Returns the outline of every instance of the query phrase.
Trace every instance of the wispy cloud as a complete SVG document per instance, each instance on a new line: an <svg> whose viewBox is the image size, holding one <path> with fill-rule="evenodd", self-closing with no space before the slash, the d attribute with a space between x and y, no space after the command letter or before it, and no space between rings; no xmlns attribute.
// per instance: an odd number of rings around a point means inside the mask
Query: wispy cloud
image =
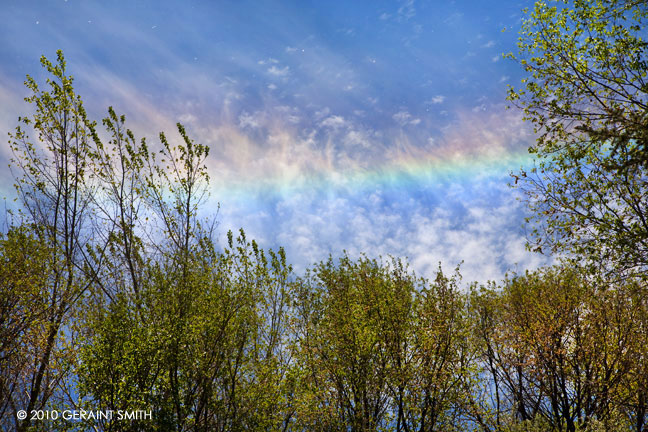
<svg viewBox="0 0 648 432"><path fill-rule="evenodd" d="M409 125L415 125L420 124L421 120L412 116L409 112L405 111L400 111L395 113L392 117L396 122L402 126Z"/></svg>
<svg viewBox="0 0 648 432"><path fill-rule="evenodd" d="M257 63L260 65L273 64L275 64L279 63L279 60L273 58L269 58L264 60L259 60Z"/></svg>
<svg viewBox="0 0 648 432"><path fill-rule="evenodd" d="M320 121L320 126L325 128L338 129L347 126L347 122L342 116L334 115L328 117L321 122Z"/></svg>
<svg viewBox="0 0 648 432"><path fill-rule="evenodd" d="M301 126L304 108L274 104L252 112L230 104L231 115L213 119L200 112L204 107L188 105L181 117L190 124L190 132L195 139L212 147L212 158L207 162L214 183L213 196L222 203L221 222L223 229L245 227L250 235L268 244L285 246L290 260L302 269L332 253L339 254L343 248L356 255L362 253L407 256L418 273L431 276L440 260L449 269L463 260L463 272L466 280L502 277L504 270L518 264L523 268L540 264L542 259L524 251L524 239L519 227L521 206L501 189L501 174L475 173L475 180L436 190L431 198L421 201L418 197L433 184L422 176L415 183L389 184L392 173L405 172L422 161L451 161L457 157L506 154L523 145L531 137L517 116L509 112L495 111L491 114L464 112L429 145L428 137L419 143L416 137L374 130L358 120L334 112L326 106L310 113L315 126ZM110 86L113 106L125 106L137 113L135 129L152 131L173 129L175 117L145 95L140 89L106 70L90 69L77 76L95 90ZM236 101L238 81L228 80L218 82L204 80L195 86L221 96L224 111L228 100ZM391 116L398 126L417 125L421 120L405 109ZM443 103L444 95L431 98L432 103ZM0 94L11 103L18 95ZM363 173L375 172L375 179L370 181ZM182 106L182 91L173 106Z"/></svg>
<svg viewBox="0 0 648 432"><path fill-rule="evenodd" d="M290 71L290 67L289 66L279 67L274 65L267 69L267 72L271 75L278 77L285 77L289 75Z"/></svg>
<svg viewBox="0 0 648 432"><path fill-rule="evenodd" d="M452 4L435 6L403 0L377 11L362 3L354 4L353 16L375 17L367 21L349 21L323 4L311 4L307 18L302 7L283 8L280 14L266 13L280 4L262 3L255 17L235 3L217 7L197 4L174 17L134 8L126 12L109 4L47 5L37 12L21 5L1 33L9 41L6 52L13 52L0 66L0 129L12 128L23 106L20 82L26 72L32 73L42 49L50 56L59 45L67 52L68 64L92 117L100 118L109 104L127 115L127 124L139 136L154 137L164 129L173 141L176 120L184 122L192 138L211 147L209 163L214 199L222 202L222 229L243 227L262 243L286 246L290 260L303 267L345 248L353 253L367 252L408 256L419 273L429 274L440 260L450 267L462 260L468 278L494 277L516 262L531 266L538 262L526 255L520 230L523 208L514 202L505 184L507 170L533 138L516 113L502 110L500 97L489 92L493 82L516 75L495 57L479 55L479 47L507 46L508 33L490 38L492 28L471 10ZM505 20L511 7L503 3L492 6L493 21ZM478 37L466 46L465 24L469 21ZM8 70L20 71L20 78L1 81ZM8 158L6 145L1 147L0 160ZM193 17L189 28L179 15ZM70 26L57 26L55 22L70 22Z"/></svg>
<svg viewBox="0 0 648 432"><path fill-rule="evenodd" d="M435 104L440 104L444 102L446 98L444 95L437 95L433 97L426 103Z"/></svg>
<svg viewBox="0 0 648 432"><path fill-rule="evenodd" d="M416 10L414 6L414 0L403 0L401 5L398 9L397 14L399 20L404 21L408 21L416 15Z"/></svg>
<svg viewBox="0 0 648 432"><path fill-rule="evenodd" d="M418 275L431 277L440 262L448 272L460 263L465 282L501 279L505 270L532 268L545 263L547 258L524 251L525 236L519 224L525 208L512 196L503 193L501 182L495 177L482 176L478 183L451 187L437 195L433 201L420 201L412 198L421 192L415 188L402 188L394 190L355 191L351 189L340 189L323 194L308 192L292 193L274 202L272 212L278 215L279 224L273 237L286 248L288 255L301 271L314 262L327 258L328 254L339 255L345 249L354 257L366 252L372 257L391 255L407 257ZM268 238L267 230L262 228L265 217L261 215L245 221ZM227 204L224 208L226 226L236 227L238 209L230 214ZM393 199L396 191L399 198Z"/></svg>
<svg viewBox="0 0 648 432"><path fill-rule="evenodd" d="M252 115L244 111L244 112L239 115L239 127L242 129L250 128L255 129L260 127L262 119L261 117L261 113L258 112Z"/></svg>

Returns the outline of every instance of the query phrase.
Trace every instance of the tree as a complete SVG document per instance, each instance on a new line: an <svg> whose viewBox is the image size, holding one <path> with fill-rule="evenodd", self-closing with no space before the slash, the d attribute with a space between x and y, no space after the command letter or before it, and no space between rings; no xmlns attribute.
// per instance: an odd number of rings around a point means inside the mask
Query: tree
<svg viewBox="0 0 648 432"><path fill-rule="evenodd" d="M355 431L376 430L389 424L389 390L388 381L391 364L388 346L392 344L392 350L400 351L407 342L389 341L384 336L406 337L408 330L382 333L390 318L406 327L411 316L412 281L404 280L402 287L390 278L388 271L375 262L366 259L356 263L345 256L337 267L332 259L318 266L314 275L307 275L307 279L298 283L296 297L299 320L296 332L299 339L300 359L304 369L299 385L297 420L299 430L338 430L345 429Z"/></svg>
<svg viewBox="0 0 648 432"><path fill-rule="evenodd" d="M641 290L641 281L631 280L620 283L603 280L583 269L569 266L543 269L508 280L498 289L493 286L472 292L475 332L483 370L490 378L490 386L487 381L485 394L495 402L490 407L482 405L482 418L495 420L483 424L485 430L497 430L522 424L541 426L542 430L563 431L589 430L600 424L606 430L643 430L645 419L645 380L641 374L645 364L646 349L643 341L642 322L646 314L645 303L637 298Z"/></svg>
<svg viewBox="0 0 648 432"><path fill-rule="evenodd" d="M537 158L537 166L529 173L521 172L521 185L535 214L536 227L529 247L539 251L570 252L600 266L643 273L648 266L648 69L645 25L648 18L648 3L640 0L557 0L549 3L538 2L521 26L518 54L509 56L519 61L528 74L520 88L509 88L509 100L524 109L525 119L531 121L539 135L535 144L530 150Z"/></svg>
<svg viewBox="0 0 648 432"><path fill-rule="evenodd" d="M30 76L26 81L33 94L26 100L35 106L35 115L22 118L10 142L15 155L12 161L21 208L16 219L22 222L0 239L0 426L7 430L27 430L34 427L29 418L19 421L15 413L49 408L153 410L153 420L122 423L105 418L84 426L101 430L267 430L287 427L291 420L292 360L288 331L291 269L282 250L265 252L253 241L248 242L242 229L237 239L229 232L227 246L220 252L213 239L214 223L199 217L199 208L206 195L209 181L205 164L209 148L191 140L181 124L177 124L180 140L177 145L160 132L160 147L151 152L145 139L138 141L111 107L103 123L107 132L107 141L88 117L68 75L63 54L59 50L56 64L43 57L40 61L50 74L49 91L43 91Z"/></svg>
<svg viewBox="0 0 648 432"><path fill-rule="evenodd" d="M405 382L404 390L405 396L401 402L402 393L393 392L394 404L400 408L402 403L404 413L403 428L395 430L413 431L465 430L467 426L465 422L467 402L473 397L475 373L473 349L470 343L470 331L466 311L466 299L459 286L461 276L457 267L456 273L449 277L439 267L434 279L426 283L416 294L412 338L412 366L409 381Z"/></svg>
<svg viewBox="0 0 648 432"><path fill-rule="evenodd" d="M272 430L284 428L291 418L289 369L291 356L287 348L288 300L287 282L290 271L282 251L265 253L253 242L248 242L242 232L236 240L230 233L228 248L219 253L209 239L202 239L189 250L187 269L177 266L174 256L147 266L145 279L138 294L130 290L121 293L87 319L86 339L80 353L79 390L88 409L116 410L125 407L153 411L153 419L137 422L104 421L98 426L103 430L172 430L193 431ZM134 303L141 301L139 310Z"/></svg>
<svg viewBox="0 0 648 432"><path fill-rule="evenodd" d="M299 373L295 398L295 430L344 430L359 431L382 430L411 431L462 430L462 406L469 395L464 384L469 380L470 370L464 314L464 300L457 287L457 277L448 278L439 270L436 279L430 282L417 278L398 259L386 264L363 257L355 262L345 255L336 263L331 259L320 264L302 280L295 284L296 317L294 333L296 338Z"/></svg>
<svg viewBox="0 0 648 432"><path fill-rule="evenodd" d="M14 227L4 236L0 236L0 395L0 427L8 430L17 428L13 422L16 417L16 413L21 407L20 390L26 388L23 378L33 372L31 362L38 358L48 331L48 318L51 313L47 285L50 251L24 227Z"/></svg>
<svg viewBox="0 0 648 432"><path fill-rule="evenodd" d="M42 250L48 251L47 274L38 284L43 290L38 295L48 303L40 319L31 323L43 329L40 340L30 353L29 367L23 371L21 381L11 388L10 392L1 395L9 401L13 410L23 409L29 413L32 409L43 409L59 387L71 364L64 358L70 354L70 345L61 342L62 329L66 328L79 298L83 296L92 280L88 278L84 269L87 262L86 246L93 233L90 216L93 187L89 174L90 160L87 156L90 150L92 124L88 122L81 99L74 93L72 77L67 74L63 54L59 50L56 64L42 57L41 64L53 76L47 80L49 91L41 90L34 79L28 76L26 83L33 95L25 99L36 107L33 116L19 118L20 124L11 136L11 147L14 153L12 164L18 170L16 188L22 206L20 216L23 225L36 240ZM16 430L25 431L30 426L30 416L15 425ZM36 137L28 136L31 129ZM28 333L16 335L21 338Z"/></svg>

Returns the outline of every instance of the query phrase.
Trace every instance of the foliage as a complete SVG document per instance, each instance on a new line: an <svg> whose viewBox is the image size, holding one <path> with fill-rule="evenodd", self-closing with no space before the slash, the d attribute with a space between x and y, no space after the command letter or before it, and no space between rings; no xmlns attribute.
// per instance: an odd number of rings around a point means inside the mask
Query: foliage
<svg viewBox="0 0 648 432"><path fill-rule="evenodd" d="M32 117L19 118L20 124L11 136L10 144L14 154L12 162L19 172L15 186L22 204L22 227L29 227L29 235L36 239L41 249L48 251L46 274L39 283L41 290L37 295L48 304L41 318L31 330L41 327L40 339L35 345L20 381L10 388L3 401L11 406L12 414L9 421L16 421L15 428L20 431L27 430L30 420L17 421L15 414L21 407L28 411L44 408L69 368L69 364L59 364L69 353L69 347L61 338L63 329L67 326L75 304L88 288L89 281L84 274L85 242L92 234L87 228L92 187L88 175L89 161L86 155L89 148L89 132L92 126L87 120L81 99L73 91L71 77L66 74L64 56L59 51L56 65L43 57L41 63L53 77L47 81L51 91L41 90L35 81L28 75L26 85L34 94L25 99L36 107ZM27 132L31 128L38 140L33 142ZM27 336L27 331L17 337Z"/></svg>
<svg viewBox="0 0 648 432"><path fill-rule="evenodd" d="M18 227L10 229L6 236L0 236L0 394L5 395L0 401L0 418L15 418L16 403L25 403L14 389L27 385L24 381L29 376L31 366L42 354L44 341L48 332L48 318L52 312L48 297L47 281L49 270L48 260L50 253L47 248L31 235L26 227ZM0 425L12 425L3 421Z"/></svg>
<svg viewBox="0 0 648 432"><path fill-rule="evenodd" d="M492 412L492 421L485 426L497 428L509 423L543 424L543 430L570 431L588 429L599 423L608 428L613 422L628 429L632 420L640 417L638 431L645 420L643 408L628 410L627 397L637 400L645 390L633 371L644 362L637 360L646 356L646 348L638 337L643 328L639 318L645 314L645 305L635 297L646 288L637 281L617 285L596 278L579 268L557 267L528 273L507 281L501 289L492 286L473 289L471 303L475 315L474 322L482 364L490 380L486 393L495 404L481 407L482 412ZM637 393L629 394L626 379L630 379L642 388Z"/></svg>
<svg viewBox="0 0 648 432"><path fill-rule="evenodd" d="M0 237L0 427L4 430L119 430L238 431L242 430L551 431L645 430L648 423L648 310L645 275L617 277L571 261L462 292L458 270L449 277L439 268L432 280L418 279L402 260L353 259L347 255L316 264L300 278L294 275L282 249L264 251L241 230L236 237L230 231L223 246L214 241L214 222L199 217L209 182L205 162L210 149L194 142L180 124L178 145L161 133L159 146L137 138L111 107L100 132L96 123L88 119L59 51L57 64L41 59L51 76L48 93L28 78L35 115L23 118L11 139L20 209L18 223ZM535 188L538 207L570 202L593 209L602 202L586 198L597 191L600 200L619 194L606 221L618 228L643 211L644 169L639 137L602 136L613 129L619 118L592 120L582 117L579 129L558 128L543 136L536 147L554 187L567 185L572 188L550 194ZM550 235L560 232L554 247L566 244L603 268L643 269L643 227L612 231L592 219L570 219L566 203L548 223ZM124 421L114 418L75 422L18 420L19 409L150 410L152 418ZM576 9L538 7L535 13L549 32L551 20L586 22L578 14L595 6L579 2ZM596 29L595 21L615 11L604 8L589 17L594 30L617 35L615 27ZM637 188L637 207L620 198L631 187ZM577 50L582 39L595 33L581 32L567 46ZM639 56L643 45L630 37L629 50ZM560 42L564 26L559 22L550 42ZM532 62L535 73L560 73ZM526 103L540 97L531 84ZM637 3L611 3L631 11ZM628 118L634 107L618 102ZM637 240L633 253L623 243ZM624 174L612 184L609 173ZM639 20L643 14L616 16ZM585 188L582 196L574 193L576 186ZM569 109L583 108L584 98Z"/></svg>
<svg viewBox="0 0 648 432"><path fill-rule="evenodd" d="M510 88L509 99L524 109L525 118L533 123L539 138L530 151L536 155L538 165L530 173L522 172L520 184L527 194L537 225L530 248L538 251L571 252L597 266L638 272L645 271L648 263L648 175L648 118L647 43L644 39L648 9L644 1L612 0L581 1L559 0L547 3L538 2L523 23L517 56L511 55L529 72L519 89Z"/></svg>
<svg viewBox="0 0 648 432"><path fill-rule="evenodd" d="M434 284L415 278L399 260L387 265L365 258L355 262L345 255L337 266L332 259L317 266L314 271L296 284L298 357L303 369L298 386L296 414L298 430L316 430L347 429L356 431L373 430L450 430L457 427L461 404L466 396L461 385L468 374L463 313L463 300L457 289L455 278L447 279L440 270Z"/></svg>
<svg viewBox="0 0 648 432"><path fill-rule="evenodd" d="M287 411L283 376L289 365L285 349L286 301L286 284L289 271L282 253L270 252L270 259L241 233L235 244L230 236L229 248L221 254L206 239L200 242L190 254L188 272L175 266L173 261L150 266L141 294L141 307L134 306L134 296L119 296L117 300L99 309L88 325L86 342L80 354L83 366L79 372L81 394L87 397L87 405L107 409L153 409L153 421L105 424L106 430L117 427L121 430L241 430L279 427L286 420L284 416Z"/></svg>

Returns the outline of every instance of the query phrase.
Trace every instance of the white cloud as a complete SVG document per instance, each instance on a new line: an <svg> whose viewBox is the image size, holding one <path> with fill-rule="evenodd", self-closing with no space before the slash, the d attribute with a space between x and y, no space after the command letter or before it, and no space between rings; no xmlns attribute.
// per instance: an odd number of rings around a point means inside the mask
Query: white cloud
<svg viewBox="0 0 648 432"><path fill-rule="evenodd" d="M218 67L206 72L182 63L187 61L151 36L140 36L136 43L149 47L170 67L154 72L153 80L167 90L160 96L148 96L145 89L127 82L128 75L92 70L74 73L83 87L91 89L88 101L100 101L102 111L106 102L129 110L129 126L140 136L162 130L172 131L176 118L191 124L190 136L212 148L209 164L216 199L223 203L221 228L245 227L249 235L266 245L285 245L291 261L303 267L346 249L357 255L361 252L409 256L415 270L429 277L441 260L447 270L463 259L466 279L495 278L516 262L529 267L541 262L536 256L528 257L519 228L521 208L510 199L510 192L497 189L507 180L484 172L479 164L466 163L464 171L446 180L437 171L452 167L454 154L467 160L485 155L506 156L528 139L516 118L489 106L489 111L455 113L442 121L449 128L435 131L422 127L422 120L404 109L382 112L376 94L384 94L385 102L391 98L389 91L371 94L358 91L354 98L335 102L336 95L323 93L323 89L343 89L345 84L367 82L347 56L313 40L303 41L313 55L301 55L303 47L282 46L274 56L298 53L307 60L299 63L299 75L305 75L304 86L289 89L302 94L305 107L277 107L276 103L295 104L294 100L265 91L244 93L250 82L227 79ZM277 90L278 79L298 73L278 60L236 50L236 56L224 70L256 70L259 87ZM406 0L378 18L409 21L407 32L423 30L415 21L415 2ZM0 96L0 117L7 131L14 125L20 98ZM430 104L444 104L446 96L431 94ZM378 132L366 125L386 116ZM78 64L92 64L85 58L74 58ZM359 117L356 107L366 111L366 117ZM461 29L461 14L453 18ZM420 127L402 129L406 124ZM479 47L486 39L473 43Z"/></svg>
<svg viewBox="0 0 648 432"><path fill-rule="evenodd" d="M276 59L272 58L269 58L265 60L259 60L257 63L260 65L273 64L277 64L280 62Z"/></svg>
<svg viewBox="0 0 648 432"><path fill-rule="evenodd" d="M282 68L272 65L267 71L269 74L278 77L285 77L289 75L289 66L286 66Z"/></svg>
<svg viewBox="0 0 648 432"><path fill-rule="evenodd" d="M444 95L437 95L435 96L426 103L435 104L440 104L444 102L446 98Z"/></svg>
<svg viewBox="0 0 648 432"><path fill-rule="evenodd" d="M454 12L449 16L445 19L443 20L444 24L449 24L447 25L455 26L459 25L460 21L462 21L464 16L464 13L460 12Z"/></svg>
<svg viewBox="0 0 648 432"><path fill-rule="evenodd" d="M188 113L187 113L180 115L178 118L179 122L186 125L189 124L194 124L198 121L197 117L192 114Z"/></svg>
<svg viewBox="0 0 648 432"><path fill-rule="evenodd" d="M402 126L409 125L416 125L420 123L422 121L418 118L414 118L409 112L405 111L400 111L393 115L392 117L396 122Z"/></svg>
<svg viewBox="0 0 648 432"><path fill-rule="evenodd" d="M399 21L406 21L412 18L416 15L416 11L414 7L414 0L405 0L399 8L397 12Z"/></svg>
<svg viewBox="0 0 648 432"><path fill-rule="evenodd" d="M260 229L266 238L272 238L285 247L289 259L300 271L332 254L339 257L344 249L354 258L365 252L370 257L391 255L407 258L414 270L421 276L433 277L440 261L445 271L449 272L462 261L461 272L466 285L472 281L500 280L507 270L535 268L546 263L546 258L526 251L524 247L525 239L519 225L524 209L498 177L483 177L444 189L436 189L434 203L424 202L415 196L423 190L402 185L397 186L398 196L375 185L369 194L361 188L332 183L323 190L298 190L277 198L270 212L276 214L277 225ZM250 216L254 211L238 209L249 215L242 221L237 214L230 214L226 204L224 226L233 226L245 222L255 227L262 227L267 218Z"/></svg>
<svg viewBox="0 0 648 432"><path fill-rule="evenodd" d="M314 116L316 120L320 120L325 117L326 117L330 114L330 110L328 107L324 107L324 108L320 110L315 112Z"/></svg>
<svg viewBox="0 0 648 432"><path fill-rule="evenodd" d="M253 115L251 115L245 111L239 116L239 127L243 129L248 128L256 129L260 127L261 118L258 112Z"/></svg>
<svg viewBox="0 0 648 432"><path fill-rule="evenodd" d="M333 115L328 117L321 122L320 121L320 126L325 128L338 129L347 126L347 122L344 118L344 117L337 115Z"/></svg>
<svg viewBox="0 0 648 432"><path fill-rule="evenodd" d="M495 41L491 40L490 40L489 41L481 46L484 48L491 48L495 46Z"/></svg>
<svg viewBox="0 0 648 432"><path fill-rule="evenodd" d="M347 133L343 140L344 147L354 146L358 146L365 149L371 149L372 145L369 135L366 131L360 130L352 130Z"/></svg>

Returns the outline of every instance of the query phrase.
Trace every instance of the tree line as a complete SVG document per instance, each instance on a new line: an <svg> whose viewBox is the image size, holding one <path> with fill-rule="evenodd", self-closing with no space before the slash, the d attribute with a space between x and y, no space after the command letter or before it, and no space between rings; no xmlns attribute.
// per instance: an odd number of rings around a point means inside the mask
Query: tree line
<svg viewBox="0 0 648 432"><path fill-rule="evenodd" d="M217 244L214 221L200 215L210 182L205 165L210 148L194 142L179 123L176 141L161 133L155 145L137 137L111 107L100 125L88 118L60 50L55 61L40 59L49 76L45 88L27 76L33 115L22 117L10 138L19 209L10 216L10 226L0 237L0 426L3 430L204 431L270 430L427 431L648 431L648 298L646 294L647 194L645 44L641 36L647 11L644 2L617 1L578 2L559 7L538 3L524 23L517 60L530 72L524 88L510 90L510 98L536 126L539 137L533 148L539 166L517 176L535 214L529 248L564 254L559 265L507 276L506 280L462 287L460 271L444 272L440 266L431 280L417 277L404 260L342 257L313 264L304 274L296 275L282 250L264 250L242 230ZM108 418L69 421L32 419L33 411L151 411L150 418L131 420Z"/></svg>

